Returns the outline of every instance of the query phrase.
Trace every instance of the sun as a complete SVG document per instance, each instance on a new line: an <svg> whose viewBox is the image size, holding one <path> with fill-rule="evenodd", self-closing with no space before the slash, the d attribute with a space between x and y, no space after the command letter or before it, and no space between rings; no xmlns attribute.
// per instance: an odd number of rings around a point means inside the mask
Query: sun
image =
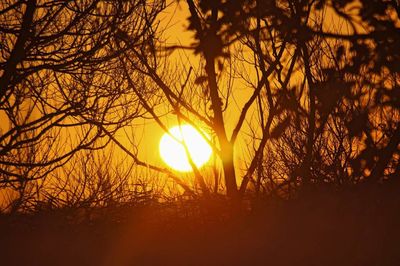
<svg viewBox="0 0 400 266"><path fill-rule="evenodd" d="M169 129L169 134L165 133L160 140L159 149L162 160L169 166L177 171L188 172L193 170L190 164L185 147L186 146L191 159L198 169L201 167L210 159L212 153L212 149L208 143L200 133L192 126L187 124L185 125L176 126ZM208 137L204 132L203 135L208 138Z"/></svg>

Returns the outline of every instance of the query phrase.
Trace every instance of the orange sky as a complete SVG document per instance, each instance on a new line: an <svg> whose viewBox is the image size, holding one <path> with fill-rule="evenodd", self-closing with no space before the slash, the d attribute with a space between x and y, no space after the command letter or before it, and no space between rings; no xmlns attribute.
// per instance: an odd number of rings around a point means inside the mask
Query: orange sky
<svg viewBox="0 0 400 266"><path fill-rule="evenodd" d="M186 3L183 1L177 4L175 2L167 8L160 17L160 28L166 28L163 37L169 45L176 45L180 44L187 46L191 44L192 40L192 33L186 30L188 12ZM155 121L139 119L135 121L135 134L141 141L139 148L139 157L143 160L157 165L164 164L160 161L158 146L160 138L164 134L163 130L159 127ZM241 89L241 84L236 82L233 97L230 101L230 105L225 114L229 136L233 126L236 122L238 118L238 112L252 92ZM186 50L177 50L171 55L170 62L179 62L179 64L187 65L188 69L190 64L196 67L199 61L199 56L195 56L192 51ZM179 123L175 115L170 115L162 119L169 128ZM245 150L241 151L236 147L236 158L242 157L242 153L247 151ZM120 140L126 143L121 135Z"/></svg>

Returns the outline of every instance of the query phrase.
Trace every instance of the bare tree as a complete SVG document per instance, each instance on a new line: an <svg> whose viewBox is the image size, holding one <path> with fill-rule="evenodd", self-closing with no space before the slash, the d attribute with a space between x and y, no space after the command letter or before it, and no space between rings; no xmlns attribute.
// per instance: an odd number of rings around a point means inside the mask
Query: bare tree
<svg viewBox="0 0 400 266"><path fill-rule="evenodd" d="M187 0L187 7L190 14L189 23L189 29L195 33L195 43L190 47L184 47L180 46L168 47L158 44L150 44L146 52L151 51L155 54L154 59L144 56L144 52L131 45L131 37L127 34L122 34L122 42L131 49L126 53L135 56L126 56L122 61L125 69L137 69L147 75L147 80L153 80L155 98L164 100L163 104L169 106L169 111L177 116L178 121L192 124L196 128L206 127L215 138L215 142L209 141L220 161L227 195L235 200L245 193L246 188L262 158L262 153L267 142L270 138L278 137L283 131L288 123L287 113L283 113L280 106L284 99L276 96L270 84L270 78L279 71L279 64L288 57L288 47L282 37L267 32L263 27L269 27L262 18L254 15L254 7L249 6L248 13L244 14L240 3L226 2L219 2L211 3L204 1L195 2ZM262 135L258 139L251 139L255 144L255 150L248 167L243 174L242 179L238 178L235 163L234 148L239 137L248 123L257 127L257 133ZM202 59L199 67L191 66L179 72L176 79L170 78L173 74L168 71L168 66L160 57L159 51L164 52L173 51L180 48L193 50ZM233 104L232 99L237 91L232 82L236 82L239 78L251 93L241 107L236 119L227 119L227 112ZM140 84L140 80L135 80L127 75L127 81L131 80L131 87L141 99L141 103L163 129L167 129L160 117L163 115L155 105L143 98L140 90L135 89L136 84ZM203 193L208 193L202 174L193 167L196 178L202 186ZM255 109L260 114L259 124L255 125L251 118ZM241 50L245 53L253 54L251 58L234 58ZM251 73L257 78L248 78L250 74L245 72L246 67L252 68ZM264 46L261 42L261 38L273 38ZM264 55L266 48L273 48L272 54ZM214 176L215 184L218 187L218 177ZM239 179L241 183L239 187L237 183Z"/></svg>
<svg viewBox="0 0 400 266"><path fill-rule="evenodd" d="M150 43L146 51L134 48L130 34L121 34L121 41L135 60L123 59L123 67L133 90L141 99L141 103L165 131L167 127L160 118L168 112L177 116L177 120L208 129L215 138L215 142L209 141L220 161L227 195L232 198L241 198L251 182L259 189L266 175L271 182L274 176L281 180L274 187L298 185L305 186L322 183L349 183L365 180L365 176L383 176L389 165L392 170L398 173L398 101L394 95L398 90L398 70L396 65L398 37L385 38L387 32L398 33L397 1L364 2L359 6L353 1L198 1L188 0L184 6L190 14L188 30L194 33L193 44L189 46L178 45L170 47L161 42ZM163 61L160 53L192 50L200 59L200 64L196 65L187 60L180 71L168 72L167 60ZM141 81L130 78L127 71L134 68L145 74L147 81L152 79L154 98L165 100L154 104L141 97L142 92L135 88ZM251 137L246 140L253 147L245 171L239 171L235 160L238 138L244 138L250 132ZM240 87L250 93L232 119L232 109ZM264 174L266 170L259 166L267 161L276 168L277 173ZM159 111L161 103L170 107L166 112ZM334 26L328 27L326 17L332 18ZM196 178L202 182L201 172L195 171ZM368 167L357 165L360 161L367 161ZM271 160L282 162L281 166L276 166ZM149 52L155 54L153 58L144 55ZM386 118L377 116L378 113L386 113ZM276 152L269 153L265 150L276 148ZM371 134L384 135L380 139ZM382 20L376 19L375 15L381 16Z"/></svg>
<svg viewBox="0 0 400 266"><path fill-rule="evenodd" d="M118 46L120 27L133 36L133 44L138 47L146 43L151 35L150 27L156 16L163 8L163 1L105 1L97 0L83 1L29 0L27 1L1 1L0 6L0 122L0 183L4 186L16 184L23 188L26 182L44 178L53 170L65 164L77 151L85 149L96 150L106 146L115 132L143 114L143 109L137 104L137 97L133 96L118 68L118 57L126 51ZM138 73L129 73L134 76Z"/></svg>

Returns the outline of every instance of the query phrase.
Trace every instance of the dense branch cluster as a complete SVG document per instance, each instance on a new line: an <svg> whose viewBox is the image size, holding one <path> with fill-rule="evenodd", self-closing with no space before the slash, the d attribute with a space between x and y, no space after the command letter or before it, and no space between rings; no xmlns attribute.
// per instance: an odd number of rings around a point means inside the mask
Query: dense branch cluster
<svg viewBox="0 0 400 266"><path fill-rule="evenodd" d="M144 1L104 1L100 0L80 1L72 1L28 0L29 1L2 1L0 5L0 138L0 184L6 187L10 185L22 192L31 181L44 179L55 169L64 165L78 152L85 149L96 150L104 148L110 141L110 137L119 129L129 124L132 119L142 115L142 109L137 103L137 98L132 95L119 68L119 58L127 49L121 48L118 41L121 27L133 37L133 46L145 46L151 36L150 26L163 6L161 2L148 3Z"/></svg>

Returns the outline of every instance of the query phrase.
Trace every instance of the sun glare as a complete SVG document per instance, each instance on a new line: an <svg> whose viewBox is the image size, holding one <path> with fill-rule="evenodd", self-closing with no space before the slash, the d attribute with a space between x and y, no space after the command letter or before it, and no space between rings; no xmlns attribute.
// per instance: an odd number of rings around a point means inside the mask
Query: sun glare
<svg viewBox="0 0 400 266"><path fill-rule="evenodd" d="M176 126L169 129L169 134L165 133L161 138L159 148L161 157L166 164L177 171L186 172L193 171L189 161L185 147L186 146L191 159L196 166L198 168L202 167L209 159L212 153L212 150L210 146L200 133L191 125L183 125L179 126Z"/></svg>

